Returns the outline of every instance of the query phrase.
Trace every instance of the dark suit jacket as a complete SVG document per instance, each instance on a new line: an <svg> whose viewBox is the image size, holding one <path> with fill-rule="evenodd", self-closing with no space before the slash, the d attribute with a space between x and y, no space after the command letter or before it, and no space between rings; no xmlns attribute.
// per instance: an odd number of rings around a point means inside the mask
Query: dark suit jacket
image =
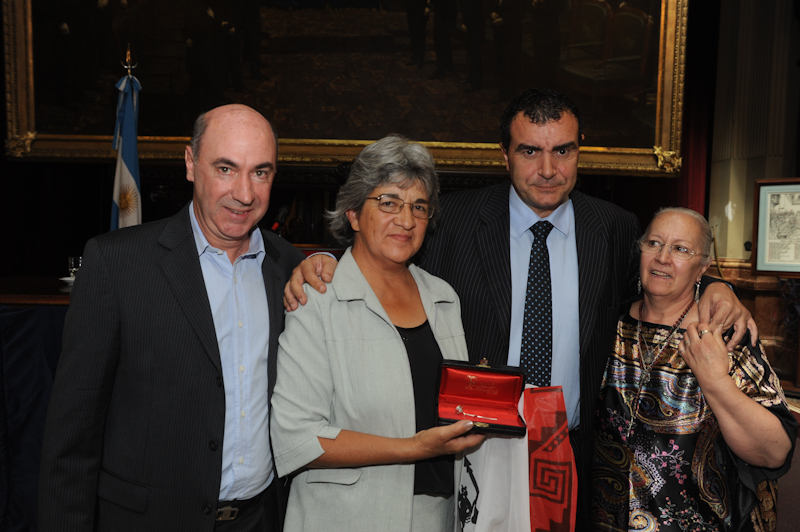
<svg viewBox="0 0 800 532"><path fill-rule="evenodd" d="M491 365L506 365L508 355L511 306L509 183L444 195L441 201L442 216L426 239L420 262L422 267L451 284L461 298L462 316L471 362L486 357ZM638 270L638 256L632 243L640 234L638 222L634 215L608 202L590 197L576 191L570 195L574 206L579 277L580 368L581 394L580 412L582 427L579 445L579 511L588 516L590 497L589 488L591 476L591 425L595 415L596 401L622 303L635 295Z"/></svg>
<svg viewBox="0 0 800 532"><path fill-rule="evenodd" d="M39 493L39 527L40 531L143 530L213 531L220 486L225 410L224 386L213 320L187 208L171 218L102 235L87 242L82 267L74 287L64 329L63 350L55 380L45 429ZM282 290L292 269L303 259L302 253L272 233L264 233L266 255L262 266L270 315L269 365L269 395L275 383L278 338L284 323Z"/></svg>

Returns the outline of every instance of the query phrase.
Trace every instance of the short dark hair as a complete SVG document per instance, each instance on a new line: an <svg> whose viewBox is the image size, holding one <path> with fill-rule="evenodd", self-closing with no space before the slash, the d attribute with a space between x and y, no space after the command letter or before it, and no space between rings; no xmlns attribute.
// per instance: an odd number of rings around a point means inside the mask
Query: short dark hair
<svg viewBox="0 0 800 532"><path fill-rule="evenodd" d="M193 161L198 162L200 148L202 137L204 134L207 126L206 113L201 113L194 122L193 133L190 142L190 148L191 146Z"/></svg>
<svg viewBox="0 0 800 532"><path fill-rule="evenodd" d="M511 139L510 131L513 120L521 112L534 124L543 125L548 122L560 120L565 112L569 112L577 119L579 128L578 141L579 145L582 137L582 125L580 112L576 105L566 96L553 90L532 88L527 90L516 97L505 110L501 118L501 142L504 149L509 150Z"/></svg>

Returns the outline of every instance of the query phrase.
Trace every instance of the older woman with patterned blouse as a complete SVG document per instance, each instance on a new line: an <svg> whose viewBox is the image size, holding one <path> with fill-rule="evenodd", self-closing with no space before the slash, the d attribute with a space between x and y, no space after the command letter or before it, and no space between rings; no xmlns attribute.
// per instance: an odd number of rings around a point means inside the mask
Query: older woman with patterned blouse
<svg viewBox="0 0 800 532"><path fill-rule="evenodd" d="M625 531L775 531L776 480L789 469L798 424L789 411L780 384L758 341L750 342L749 333L735 350L728 352L721 328L698 322L696 303L700 280L710 263L711 230L705 218L690 209L670 208L659 210L638 245L641 250L640 272L643 295L618 322L615 347L607 365L601 390L595 436L592 521L594 530Z"/></svg>

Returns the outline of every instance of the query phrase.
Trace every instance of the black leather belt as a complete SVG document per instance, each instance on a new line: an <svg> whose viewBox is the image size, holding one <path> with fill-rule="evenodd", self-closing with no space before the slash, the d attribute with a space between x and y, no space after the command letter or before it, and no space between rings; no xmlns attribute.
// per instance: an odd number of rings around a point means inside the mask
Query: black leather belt
<svg viewBox="0 0 800 532"><path fill-rule="evenodd" d="M261 499L261 494L260 494L250 499L244 500L222 501L219 502L216 516L216 521L230 521L236 519L239 513L244 511L258 504Z"/></svg>

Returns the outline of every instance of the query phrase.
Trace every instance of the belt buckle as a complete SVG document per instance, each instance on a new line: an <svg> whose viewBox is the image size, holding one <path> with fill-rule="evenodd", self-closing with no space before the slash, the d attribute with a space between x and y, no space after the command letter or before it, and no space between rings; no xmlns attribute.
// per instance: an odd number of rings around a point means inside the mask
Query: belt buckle
<svg viewBox="0 0 800 532"><path fill-rule="evenodd" d="M238 508L234 508L229 505L224 507L217 510L216 521L231 521L237 518L239 510Z"/></svg>

